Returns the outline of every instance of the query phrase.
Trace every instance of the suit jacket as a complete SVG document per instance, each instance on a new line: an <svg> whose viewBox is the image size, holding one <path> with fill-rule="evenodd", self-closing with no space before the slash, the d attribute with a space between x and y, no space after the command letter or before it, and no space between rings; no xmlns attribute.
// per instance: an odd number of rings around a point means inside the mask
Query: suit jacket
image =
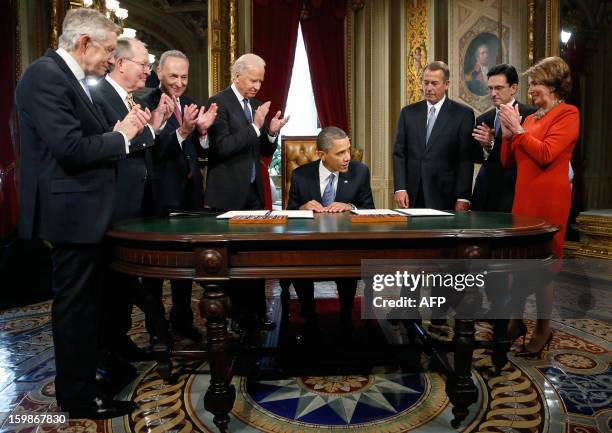
<svg viewBox="0 0 612 433"><path fill-rule="evenodd" d="M45 55L33 62L25 71L16 89L16 97L21 133L19 227L19 236L29 239L37 236L52 242L81 243L96 243L100 242L111 220L115 201L116 160L126 155L125 142L120 132L108 132L111 128L89 99L82 87L61 57L54 50L48 50Z"/></svg>
<svg viewBox="0 0 612 433"><path fill-rule="evenodd" d="M371 209L375 208L370 185L370 174L369 169L365 164L354 160L349 163L349 168L347 172L339 174L335 198L333 201L352 204L358 208ZM287 209L294 210L311 200L315 200L321 203L322 199L320 190L319 169L320 160L316 160L296 168L292 173L292 177L288 200Z"/></svg>
<svg viewBox="0 0 612 433"><path fill-rule="evenodd" d="M495 138L494 145L488 158L484 159L483 151L479 142L473 140L475 162L482 164L477 176L472 196L472 209L479 211L511 212L513 203L516 179L516 167L504 168L500 159L500 152L502 140L501 127ZM484 123L493 129L496 111L494 107L477 118L476 125ZM536 111L536 109L518 102L514 102L519 106L519 111L524 120L529 115Z"/></svg>
<svg viewBox="0 0 612 433"><path fill-rule="evenodd" d="M277 139L272 144L269 140L267 127L263 125L258 138L253 127L247 120L242 107L231 88L227 88L211 98L209 103L217 103L218 107L217 118L209 130L210 147L209 152L209 161L205 197L205 203L214 209L235 210L241 210L245 204L250 187L250 180L253 163L255 164L256 180L260 200L263 207L264 201L264 195L261 175L259 167L259 155L272 156L277 146ZM261 102L251 98L250 103L254 115Z"/></svg>
<svg viewBox="0 0 612 433"><path fill-rule="evenodd" d="M474 114L471 108L456 102L446 97L434 124L429 141L426 146L427 102L421 101L404 107L400 114L393 151L394 191L406 190L412 203L416 199L421 181L426 207L437 209L453 209L457 198L470 200L473 172L472 151L473 139L471 135L474 124Z"/></svg>
<svg viewBox="0 0 612 433"><path fill-rule="evenodd" d="M158 137L160 145L160 155L155 159L153 183L154 204L156 215L167 215L171 209L184 209L191 210L203 208L204 183L198 162L198 156L205 157L206 153L200 144L197 129L182 142L182 147L179 143L176 132L180 125L176 117L172 114ZM157 108L162 94L161 89L157 88L146 96L145 100L149 107ZM197 103L192 99L182 95L179 99L182 111L186 105Z"/></svg>
<svg viewBox="0 0 612 433"><path fill-rule="evenodd" d="M149 176L153 171L152 150L151 146L155 144L155 138L150 129L146 126L142 132L131 140L130 152L124 159L120 159L117 163L117 193L115 199L115 205L113 217L114 221L142 216L143 201L145 196L145 185ZM109 125L115 125L117 121L121 121L128 114L128 110L123 100L110 83L105 79L100 79L96 85L89 88L94 103L98 109L104 116ZM144 102L135 98L135 101L145 108Z"/></svg>

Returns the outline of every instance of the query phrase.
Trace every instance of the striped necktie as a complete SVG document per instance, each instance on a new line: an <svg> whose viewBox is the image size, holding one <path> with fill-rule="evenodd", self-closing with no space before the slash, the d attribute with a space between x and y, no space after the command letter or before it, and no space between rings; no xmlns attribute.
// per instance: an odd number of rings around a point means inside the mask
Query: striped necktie
<svg viewBox="0 0 612 433"><path fill-rule="evenodd" d="M131 110L136 104L135 100L133 99L133 95L132 93L128 93L126 96L126 100L128 107L129 110Z"/></svg>

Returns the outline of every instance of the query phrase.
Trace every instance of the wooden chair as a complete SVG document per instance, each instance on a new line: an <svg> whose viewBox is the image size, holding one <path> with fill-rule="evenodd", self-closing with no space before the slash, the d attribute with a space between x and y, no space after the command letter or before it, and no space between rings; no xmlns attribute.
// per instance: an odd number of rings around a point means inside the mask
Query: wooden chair
<svg viewBox="0 0 612 433"><path fill-rule="evenodd" d="M319 159L316 153L316 136L286 136L282 138L281 157L281 176L282 208L286 209L288 201L288 195L291 184L291 176L294 169L300 166ZM279 283L281 287L281 292L282 320L285 321L289 318L290 304L290 280L281 279ZM351 158L362 162L363 154L362 150L351 147Z"/></svg>

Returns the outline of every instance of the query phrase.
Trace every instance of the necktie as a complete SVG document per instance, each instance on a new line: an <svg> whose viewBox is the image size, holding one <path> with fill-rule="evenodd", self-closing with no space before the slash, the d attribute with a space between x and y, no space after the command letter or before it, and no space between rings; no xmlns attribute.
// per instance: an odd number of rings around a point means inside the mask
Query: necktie
<svg viewBox="0 0 612 433"><path fill-rule="evenodd" d="M136 103L133 98L133 94L132 93L128 93L126 97L126 101L128 106L128 109L131 110L136 104Z"/></svg>
<svg viewBox="0 0 612 433"><path fill-rule="evenodd" d="M174 114L180 126L181 125L182 125L183 120L182 113L181 113L178 100L177 99L174 110Z"/></svg>
<svg viewBox="0 0 612 433"><path fill-rule="evenodd" d="M247 98L243 98L243 107L244 113L246 118L250 125L253 121L252 116L249 105L249 102ZM250 181L252 184L255 180L256 176L256 172L255 163L253 163L251 173Z"/></svg>
<svg viewBox="0 0 612 433"><path fill-rule="evenodd" d="M82 86L84 90L90 101L91 102L93 103L89 88L88 87L86 80L86 78L82 78L84 79L80 80Z"/></svg>
<svg viewBox="0 0 612 433"><path fill-rule="evenodd" d="M430 137L433 126L435 122L435 113L436 111L435 106L432 106L429 112L429 115L427 121L427 123L426 144L427 144Z"/></svg>
<svg viewBox="0 0 612 433"><path fill-rule="evenodd" d="M496 110L496 114L494 122L494 131L495 135L497 135L499 131L501 125L500 124L500 118L499 113L500 115L500 110Z"/></svg>
<svg viewBox="0 0 612 433"><path fill-rule="evenodd" d="M333 188L333 184L335 176L333 173L329 175L328 182L324 191L322 198L322 205L325 207L329 206L333 202L335 197Z"/></svg>
<svg viewBox="0 0 612 433"><path fill-rule="evenodd" d="M249 103L248 99L244 98L243 101L244 110L245 116L248 122L252 124L253 120L249 105Z"/></svg>

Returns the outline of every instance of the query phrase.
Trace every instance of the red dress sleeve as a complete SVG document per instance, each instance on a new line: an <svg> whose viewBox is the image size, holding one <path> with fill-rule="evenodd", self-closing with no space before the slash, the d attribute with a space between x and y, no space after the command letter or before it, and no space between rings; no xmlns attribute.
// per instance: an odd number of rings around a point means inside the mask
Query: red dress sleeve
<svg viewBox="0 0 612 433"><path fill-rule="evenodd" d="M554 161L569 144L575 142L578 136L580 120L578 111L574 106L569 106L552 119L548 130L544 138L540 140L534 137L528 132L516 137L513 144L520 146L528 156L541 166L547 165Z"/></svg>
<svg viewBox="0 0 612 433"><path fill-rule="evenodd" d="M516 165L515 157L514 152L514 137L508 138L502 138L500 153L500 158L502 165L506 168L512 167Z"/></svg>

